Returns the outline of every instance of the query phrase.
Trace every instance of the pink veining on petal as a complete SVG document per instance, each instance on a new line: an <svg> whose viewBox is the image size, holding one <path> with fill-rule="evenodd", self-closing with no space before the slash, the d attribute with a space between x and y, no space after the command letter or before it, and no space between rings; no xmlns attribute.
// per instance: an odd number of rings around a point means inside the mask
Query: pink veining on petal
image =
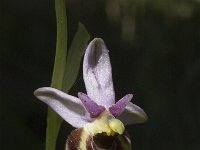
<svg viewBox="0 0 200 150"><path fill-rule="evenodd" d="M105 109L105 107L104 107L100 105L99 105L89 98L86 94L79 92L78 95L79 98L82 102L86 109L90 114L90 117L93 118L94 118L100 115Z"/></svg>
<svg viewBox="0 0 200 150"><path fill-rule="evenodd" d="M122 113L127 105L131 100L133 96L132 94L128 94L122 98L115 104L110 107L109 108L110 113L114 116L117 117Z"/></svg>

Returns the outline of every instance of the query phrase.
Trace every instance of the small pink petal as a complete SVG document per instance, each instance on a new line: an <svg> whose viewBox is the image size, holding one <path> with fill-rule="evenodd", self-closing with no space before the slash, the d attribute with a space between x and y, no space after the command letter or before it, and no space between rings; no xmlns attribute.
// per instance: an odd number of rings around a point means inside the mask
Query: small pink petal
<svg viewBox="0 0 200 150"><path fill-rule="evenodd" d="M86 94L80 92L79 91L78 96L82 102L86 109L90 114L90 117L93 118L94 118L100 115L105 109L105 107L104 107L100 105L99 105L89 98Z"/></svg>
<svg viewBox="0 0 200 150"><path fill-rule="evenodd" d="M127 95L120 99L116 104L112 105L109 109L110 112L113 116L118 117L124 110L128 103L129 102L130 102L133 96L132 94L127 94Z"/></svg>

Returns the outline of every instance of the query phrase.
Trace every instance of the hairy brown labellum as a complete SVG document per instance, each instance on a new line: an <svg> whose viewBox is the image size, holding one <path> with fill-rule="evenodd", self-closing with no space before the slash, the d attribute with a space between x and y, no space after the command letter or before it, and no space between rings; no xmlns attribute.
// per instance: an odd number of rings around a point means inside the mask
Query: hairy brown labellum
<svg viewBox="0 0 200 150"><path fill-rule="evenodd" d="M79 128L81 129L76 129L72 131L70 135L68 137L66 144L66 150L131 150L131 143L130 138L126 132L124 134L120 135L108 136L105 134L98 134L94 136L88 135L85 134L83 128Z"/></svg>

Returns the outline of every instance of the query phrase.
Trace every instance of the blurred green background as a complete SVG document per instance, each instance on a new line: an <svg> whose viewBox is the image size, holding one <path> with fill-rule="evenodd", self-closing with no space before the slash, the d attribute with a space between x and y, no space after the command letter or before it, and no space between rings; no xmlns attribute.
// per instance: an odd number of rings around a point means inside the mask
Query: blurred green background
<svg viewBox="0 0 200 150"><path fill-rule="evenodd" d="M111 61L113 69L113 77L117 100L127 93L134 93L133 101L145 110L149 118L148 122L127 127L132 139L134 150L200 150L200 48L200 0L95 0L67 0L68 29L69 35L69 44L71 42L79 21L85 25L92 38L97 37L103 38L110 52ZM45 146L45 135L47 106L38 100L33 95L33 91L40 87L50 85L54 60L56 35L56 25L54 5L54 0L11 0L13 1L0 0L1 13L0 30L0 57L1 62L0 73L1 84L0 99L0 150L7 150L17 149L24 150L44 150ZM65 141L68 135L73 128L64 122L59 135L57 149L60 150L64 149ZM82 75L82 66L78 78L70 93L76 96L78 91L85 91Z"/></svg>

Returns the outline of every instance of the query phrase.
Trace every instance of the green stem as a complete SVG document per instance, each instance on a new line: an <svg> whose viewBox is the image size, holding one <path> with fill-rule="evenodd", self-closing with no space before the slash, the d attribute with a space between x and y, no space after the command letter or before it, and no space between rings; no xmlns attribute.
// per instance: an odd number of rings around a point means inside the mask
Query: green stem
<svg viewBox="0 0 200 150"><path fill-rule="evenodd" d="M66 7L65 0L55 0L55 5L57 24L57 34L56 49L56 53L55 58L54 67L51 85L53 87L61 90L63 81L64 73L66 68L67 48L67 24ZM61 123L62 123L62 119L53 111L49 108L48 109L47 123L46 136L46 150L55 150L56 146L56 141Z"/></svg>

